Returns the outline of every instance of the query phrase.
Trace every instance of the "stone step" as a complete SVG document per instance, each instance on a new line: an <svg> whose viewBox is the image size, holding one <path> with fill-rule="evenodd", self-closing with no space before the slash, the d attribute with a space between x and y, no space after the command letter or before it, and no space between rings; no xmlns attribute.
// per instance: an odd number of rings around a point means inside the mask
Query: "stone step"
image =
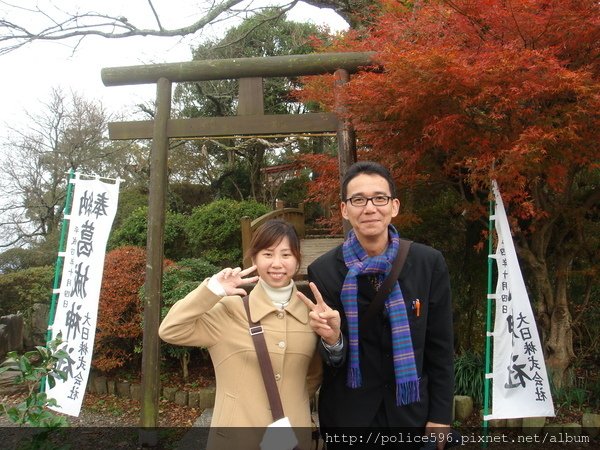
<svg viewBox="0 0 600 450"><path fill-rule="evenodd" d="M301 251L302 259L298 275L300 279L306 279L307 271L307 267L316 259L323 254L343 243L344 237L318 237L320 238L304 239L301 240Z"/></svg>

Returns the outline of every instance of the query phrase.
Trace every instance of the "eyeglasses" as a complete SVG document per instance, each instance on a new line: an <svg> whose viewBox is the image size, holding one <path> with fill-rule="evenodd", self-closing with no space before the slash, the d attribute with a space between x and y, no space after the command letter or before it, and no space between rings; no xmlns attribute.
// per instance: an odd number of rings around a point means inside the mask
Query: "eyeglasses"
<svg viewBox="0 0 600 450"><path fill-rule="evenodd" d="M386 206L393 197L389 196L381 195L370 197L364 197L360 196L352 197L345 199L345 202L349 202L352 206L357 207L365 207L370 200L374 206Z"/></svg>

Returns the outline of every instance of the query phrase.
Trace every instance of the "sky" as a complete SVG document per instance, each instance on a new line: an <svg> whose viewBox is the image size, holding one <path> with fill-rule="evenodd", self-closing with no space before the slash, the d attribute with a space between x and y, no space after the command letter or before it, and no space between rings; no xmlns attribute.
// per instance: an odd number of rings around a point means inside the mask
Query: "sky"
<svg viewBox="0 0 600 450"><path fill-rule="evenodd" d="M22 130L27 128L27 113L35 115L36 111L44 108L43 102L49 99L52 88L62 88L64 92L74 91L87 99L100 101L109 112L118 112L130 115L134 112L136 104L154 100L156 85L105 87L101 80L101 68L158 63L191 61L190 45L201 42L202 37L183 38L164 38L142 37L119 39L108 39L92 36L82 40L79 44L74 40L63 42L35 42L0 57L0 142L11 133L10 128ZM129 18L140 17L144 20L152 21L146 0L86 0L75 2L71 0L19 0L18 5L31 7L44 4L62 5L70 11L74 8L90 10L101 4L103 10L114 15L124 15ZM199 16L194 6L203 0L154 0L154 4L165 27L179 26L192 21ZM331 10L321 10L300 2L287 17L292 20L328 25L333 31L347 29L347 24ZM207 30L208 35L216 35L228 27L220 23L218 29ZM0 1L0 16L6 17L6 6L4 1Z"/></svg>

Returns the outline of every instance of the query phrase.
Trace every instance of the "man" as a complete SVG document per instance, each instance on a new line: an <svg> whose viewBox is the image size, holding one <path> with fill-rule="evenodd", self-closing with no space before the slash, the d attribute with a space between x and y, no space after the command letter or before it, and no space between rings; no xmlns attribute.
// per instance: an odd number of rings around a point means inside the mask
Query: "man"
<svg viewBox="0 0 600 450"><path fill-rule="evenodd" d="M375 427L397 434L403 429L418 436L412 446L418 448L425 444L419 437L435 433L438 449L444 448L444 438L450 430L454 384L453 361L453 331L450 286L447 266L440 252L422 244L412 243L398 281L377 314L367 318L365 314L377 291L377 287L389 273L399 247L399 237L390 220L399 213L399 201L396 197L394 181L386 168L374 162L358 162L350 167L342 182L341 214L353 226L344 244L321 256L308 267L310 286L317 300L316 304L301 296L311 310L310 317L312 327L321 337L320 350L325 362L323 380L319 395L319 419L323 437L329 449L342 442L336 432L347 427ZM410 444L404 441L398 447L409 448ZM366 436L354 436L365 444Z"/></svg>

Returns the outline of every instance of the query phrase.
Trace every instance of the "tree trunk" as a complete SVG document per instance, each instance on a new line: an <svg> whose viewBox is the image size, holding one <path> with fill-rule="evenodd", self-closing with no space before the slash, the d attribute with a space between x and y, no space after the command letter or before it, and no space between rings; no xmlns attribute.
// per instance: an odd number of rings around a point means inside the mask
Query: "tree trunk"
<svg viewBox="0 0 600 450"><path fill-rule="evenodd" d="M263 196L261 170L264 164L265 146L260 143L256 143L248 148L244 152L245 156L248 162L251 193L252 199L259 202L265 200Z"/></svg>
<svg viewBox="0 0 600 450"><path fill-rule="evenodd" d="M536 319L549 373L555 386L560 387L565 384L567 371L574 357L573 342L572 319L568 304L567 294L568 278L568 268L573 258L567 254L558 256L553 283L549 273L546 255L536 255L527 248L519 247L519 254L530 270L532 283L535 295L536 305Z"/></svg>
<svg viewBox="0 0 600 450"><path fill-rule="evenodd" d="M548 353L547 365L556 387L561 387L567 381L566 372L575 356L573 348L573 341L572 318L568 305L567 290L568 283L566 266L570 265L566 261L561 260L556 272L555 295L554 307L550 316L550 325L549 334L545 343Z"/></svg>
<svg viewBox="0 0 600 450"><path fill-rule="evenodd" d="M189 351L185 351L180 357L180 361L182 369L182 376L184 381L187 382L189 377L189 369L190 355Z"/></svg>

